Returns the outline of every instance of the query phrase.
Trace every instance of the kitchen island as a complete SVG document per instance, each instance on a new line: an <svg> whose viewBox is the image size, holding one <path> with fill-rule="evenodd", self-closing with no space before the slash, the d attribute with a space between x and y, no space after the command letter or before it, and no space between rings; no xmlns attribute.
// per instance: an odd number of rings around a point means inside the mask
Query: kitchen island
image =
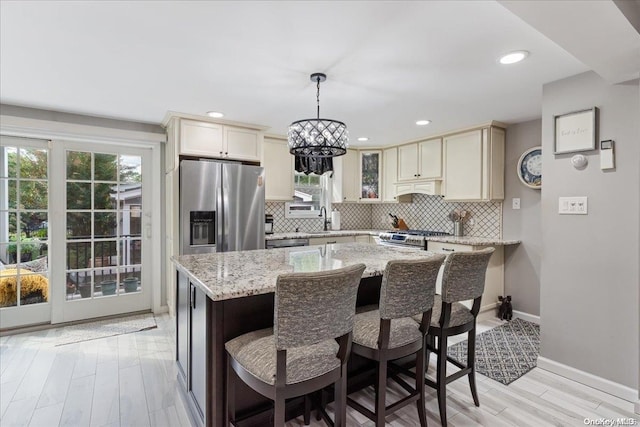
<svg viewBox="0 0 640 427"><path fill-rule="evenodd" d="M272 326L274 295L277 277L281 273L326 271L359 263L366 265L358 293L358 306L378 302L381 277L388 261L398 259L421 259L433 256L432 252L407 248L397 248L359 243L342 244L180 256L172 258L177 270L177 326L176 331L178 379L186 393L188 405L194 420L199 425L222 426L224 420L225 342L246 332ZM268 412L261 419L260 412L270 407L269 401L239 382L236 387L236 411L247 416L245 425L263 425L268 422ZM288 411L293 414L297 409L294 401Z"/></svg>

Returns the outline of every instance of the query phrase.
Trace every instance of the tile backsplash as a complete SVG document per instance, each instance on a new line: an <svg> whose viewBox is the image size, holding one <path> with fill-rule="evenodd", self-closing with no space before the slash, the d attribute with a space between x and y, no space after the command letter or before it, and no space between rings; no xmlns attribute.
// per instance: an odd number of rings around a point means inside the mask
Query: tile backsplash
<svg viewBox="0 0 640 427"><path fill-rule="evenodd" d="M308 232L319 231L323 229L323 219L319 218L299 218L293 219L289 218L285 218L285 202L267 202L265 208L265 212L274 216L274 232L277 233L295 231L297 229L302 232ZM371 229L371 205L352 203L333 204L333 206L341 212L341 229Z"/></svg>
<svg viewBox="0 0 640 427"><path fill-rule="evenodd" d="M441 197L418 194L413 194L413 203L379 203L375 204L355 203L345 203L333 204L333 207L341 212L341 228L346 230L351 229L391 229L390 213L404 219L410 228L435 230L453 233L453 223L446 218L453 209L463 209L470 212L470 218L464 225L464 235L477 237L496 238L502 238L502 202L467 203L451 202L444 202ZM289 219L284 217L285 204L281 202L266 202L266 213L272 214L274 218L274 233L294 231L297 227L301 232L320 231L323 227L321 218L303 219Z"/></svg>
<svg viewBox="0 0 640 427"><path fill-rule="evenodd" d="M419 194L413 194L413 203L403 203L391 204L387 203L372 205L371 228L376 229L386 229L391 227L391 220L389 212L403 219L407 224L409 228L417 229L441 231L453 233L453 224L448 218L448 213L455 209L464 209L470 213L470 217L464 225L464 235L469 236L491 238L502 238L501 228L502 220L502 202L477 202L473 203L453 202L446 202L439 196L434 196Z"/></svg>

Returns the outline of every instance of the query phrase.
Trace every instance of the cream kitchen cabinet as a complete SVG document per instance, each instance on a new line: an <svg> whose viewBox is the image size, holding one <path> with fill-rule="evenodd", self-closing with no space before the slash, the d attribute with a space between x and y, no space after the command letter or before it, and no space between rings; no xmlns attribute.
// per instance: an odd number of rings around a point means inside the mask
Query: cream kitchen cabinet
<svg viewBox="0 0 640 427"><path fill-rule="evenodd" d="M436 138L429 140L398 146L398 172L397 181L436 180L442 178L442 138Z"/></svg>
<svg viewBox="0 0 640 427"><path fill-rule="evenodd" d="M430 195L441 195L441 181L422 181L424 182L404 183L399 183L395 185L396 193L396 197L399 198L402 196L417 193L425 194Z"/></svg>
<svg viewBox="0 0 640 427"><path fill-rule="evenodd" d="M498 300L498 296L504 295L504 247L501 245L492 246L495 250L490 259L486 274L485 285L485 289L482 298L480 312L487 311L495 308ZM488 246L477 246L436 242L432 241L428 241L427 246L428 251L446 254L454 252L462 252L485 249ZM441 271L438 278L437 287L437 293L441 292Z"/></svg>
<svg viewBox="0 0 640 427"><path fill-rule="evenodd" d="M268 201L289 201L293 199L294 191L294 156L289 153L289 148L286 140L269 137L265 137L263 145L263 154L261 163L265 171L265 199Z"/></svg>
<svg viewBox="0 0 640 427"><path fill-rule="evenodd" d="M181 113L168 112L162 124L167 130L167 142L165 160L165 172L177 170L179 155L236 160L259 163L262 155L263 132L266 128L262 126L230 122L220 122L204 117Z"/></svg>
<svg viewBox="0 0 640 427"><path fill-rule="evenodd" d="M357 202L360 200L359 183L359 154L357 150L347 150L347 154L333 158L334 168L334 172L332 180L332 200L334 203L349 202Z"/></svg>
<svg viewBox="0 0 640 427"><path fill-rule="evenodd" d="M216 123L187 120L181 120L180 127L180 149L179 154L211 157L259 162L261 155L262 133L255 130L233 127Z"/></svg>
<svg viewBox="0 0 640 427"><path fill-rule="evenodd" d="M331 237L311 238L309 240L309 245L321 245L325 244L346 243L353 243L355 240L355 236L329 236Z"/></svg>
<svg viewBox="0 0 640 427"><path fill-rule="evenodd" d="M444 137L444 187L443 192L446 200L481 201L504 200L504 154L505 133L504 129L493 126Z"/></svg>
<svg viewBox="0 0 640 427"><path fill-rule="evenodd" d="M384 202L397 202L395 183L397 179L398 171L398 147L394 147L383 150L383 183L382 194Z"/></svg>
<svg viewBox="0 0 640 427"><path fill-rule="evenodd" d="M359 150L359 173L358 178L359 197L360 201L367 202L381 201L382 199L382 150Z"/></svg>
<svg viewBox="0 0 640 427"><path fill-rule="evenodd" d="M382 201L391 203L400 202L411 202L413 190L398 196L396 182L398 178L398 147L392 147L383 150L382 163L383 167L382 172L382 178L383 185L382 190Z"/></svg>

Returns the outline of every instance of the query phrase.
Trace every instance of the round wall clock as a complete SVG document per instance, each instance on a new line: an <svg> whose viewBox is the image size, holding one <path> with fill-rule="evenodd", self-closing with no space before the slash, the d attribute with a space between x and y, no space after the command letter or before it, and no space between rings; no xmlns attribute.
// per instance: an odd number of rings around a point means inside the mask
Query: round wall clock
<svg viewBox="0 0 640 427"><path fill-rule="evenodd" d="M519 178L523 184L530 188L537 189L541 189L542 167L541 145L536 147L533 147L525 151L521 156L517 164L517 172Z"/></svg>

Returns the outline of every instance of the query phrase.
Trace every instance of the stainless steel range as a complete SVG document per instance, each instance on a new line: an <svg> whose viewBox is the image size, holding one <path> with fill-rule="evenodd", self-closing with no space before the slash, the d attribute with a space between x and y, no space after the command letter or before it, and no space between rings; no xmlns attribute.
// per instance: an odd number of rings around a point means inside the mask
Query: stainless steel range
<svg viewBox="0 0 640 427"><path fill-rule="evenodd" d="M450 233L440 231L424 230L404 230L400 231L394 231L384 232L379 234L379 244L407 246L418 247L426 250L426 237L437 236L448 236Z"/></svg>

